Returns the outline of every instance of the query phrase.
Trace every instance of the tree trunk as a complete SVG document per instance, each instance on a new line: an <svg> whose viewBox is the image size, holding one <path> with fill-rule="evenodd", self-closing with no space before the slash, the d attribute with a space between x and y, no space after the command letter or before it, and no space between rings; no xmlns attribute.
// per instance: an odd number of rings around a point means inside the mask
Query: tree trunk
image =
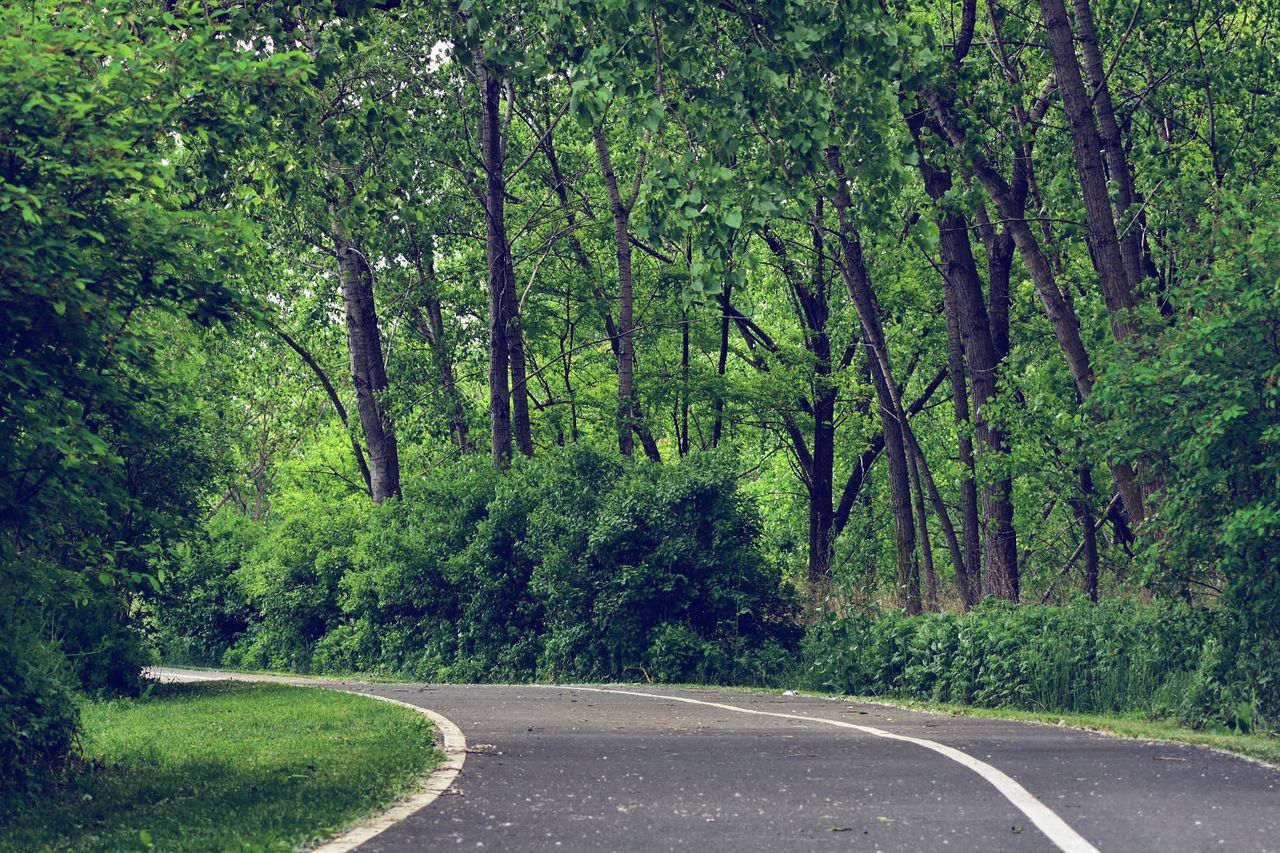
<svg viewBox="0 0 1280 853"><path fill-rule="evenodd" d="M918 466L913 456L909 460L909 474L914 497L913 504L920 536L920 541L925 571L925 608L931 612L939 612L938 584L931 543L928 530L924 498ZM959 578L959 583L963 589L964 580Z"/></svg>
<svg viewBox="0 0 1280 853"><path fill-rule="evenodd" d="M392 422L381 398L389 389L377 318L371 270L363 255L353 244L335 213L332 224L332 238L337 257L356 406L368 451L371 497L376 504L401 494L397 444Z"/></svg>
<svg viewBox="0 0 1280 853"><path fill-rule="evenodd" d="M1099 562L1097 539L1097 529L1090 503L1093 493L1093 485L1089 465L1085 463L1080 466L1079 475L1080 495L1072 501L1083 532L1084 557L1085 561L1082 590L1094 604L1098 601Z"/></svg>
<svg viewBox="0 0 1280 853"><path fill-rule="evenodd" d="M983 415L984 408L996 393L998 377L994 367L989 374L981 374L972 362L978 437L985 450L999 460L998 467L1001 473L983 484L983 577L994 574L1002 578L1001 587L1010 586L1009 578L1016 578L1019 572L1011 477L1007 474L1010 449L1005 431ZM1009 288L1014 248L1013 237L1005 229L998 232L992 230L987 252L990 336L997 365L1003 365L1009 353ZM981 287L973 295L979 300L972 310L980 311Z"/></svg>
<svg viewBox="0 0 1280 853"><path fill-rule="evenodd" d="M1155 274L1154 265L1145 247L1146 222L1140 199L1135 189L1132 171L1125 151L1110 92L1099 40L1089 0L1072 0L1075 13L1084 65L1092 92L1091 98L1098 120L1098 127L1105 154L1110 178L1116 185L1115 209L1125 273L1131 289L1136 289L1143 280Z"/></svg>
<svg viewBox="0 0 1280 853"><path fill-rule="evenodd" d="M912 514L907 456L901 423L886 404L890 394L882 371L875 359L871 358L871 372L881 411L890 490L890 503L895 526L895 545L897 572L896 593L898 605L911 615L921 614L920 571L916 553L916 532Z"/></svg>
<svg viewBox="0 0 1280 853"><path fill-rule="evenodd" d="M1098 275L1116 340L1122 343L1134 334L1135 328L1129 312L1135 305L1132 288L1121 251L1110 199L1102 153L1103 144L1095 125L1091 98L1085 90L1070 21L1063 0L1040 0L1056 77L1073 143L1077 172L1084 202L1089 244L1094 267Z"/></svg>
<svg viewBox="0 0 1280 853"><path fill-rule="evenodd" d="M632 457L634 448L633 431L635 427L633 313L633 284L629 227L629 210L621 197L608 146L602 128L597 126L594 132L594 142L604 182L608 193L613 220L619 284L618 349L617 365L619 414L617 435L620 453L625 457Z"/></svg>
<svg viewBox="0 0 1280 853"><path fill-rule="evenodd" d="M730 314L731 298L731 282L727 279L719 298L721 309L721 321L719 351L717 365L717 375L722 379L726 375L729 344ZM719 388L713 403L714 417L712 435L712 447L718 447L723 431L723 417L724 407L723 388Z"/></svg>
<svg viewBox="0 0 1280 853"><path fill-rule="evenodd" d="M505 229L505 202L503 164L499 126L500 81L488 73L481 57L477 57L476 72L482 96L482 118L480 130L481 150L485 172L486 255L488 270L489 322L489 367L488 378L492 460L496 466L506 467L512 455L511 396L509 381L510 359L507 328L508 246ZM526 390L522 387L517 392L523 396Z"/></svg>
<svg viewBox="0 0 1280 853"><path fill-rule="evenodd" d="M567 239L576 262L585 275L593 296L602 306L608 300L597 282L595 273L577 234L577 217L569 200L565 180L556 152L552 131L548 130L544 135L542 146L550 168L552 187L556 194L567 225ZM655 463L661 463L662 459L656 441L645 420L643 411L636 401L632 409L633 427L648 458ZM610 311L601 307L599 312L616 364L621 365L621 355L620 334ZM687 415L683 435L685 444L681 456L688 453ZM634 349L631 360L634 368Z"/></svg>
<svg viewBox="0 0 1280 853"><path fill-rule="evenodd" d="M915 529L911 506L905 431L908 427L899 392L894 382L876 300L867 272L860 244L851 222L849 212L852 205L838 149L832 147L826 151L827 162L837 182L835 199L843 259L839 266L851 299L857 309L872 368L871 372L884 426L885 449L889 472L891 503L895 523L898 576L897 592L899 605L913 615L921 612L919 568L916 558Z"/></svg>
<svg viewBox="0 0 1280 853"><path fill-rule="evenodd" d="M690 327L687 307L682 311L681 380L680 411L680 419L677 425L678 454L681 458L688 456L690 449L689 417L690 411L690 389L689 385L690 357Z"/></svg>
<svg viewBox="0 0 1280 853"><path fill-rule="evenodd" d="M939 225L948 324L949 364L956 403L956 421L962 437L959 449L962 462L970 472L975 470L972 441L964 441L969 416L963 372L966 361L973 388L975 432L984 453L995 459L1008 456L1009 449L1003 431L986 417L987 406L996 395L999 373L1008 349L1008 278L1012 249L1010 240L1001 256L1005 263L1002 277L992 268L990 312L973 254L968 221L962 216L942 210ZM1007 477L983 487L983 523L979 529L975 477L971 474L962 485L962 526L964 533L967 576L960 585L966 608L978 602L982 593L982 578L994 572L1004 575L1017 572L1016 545L1012 524L1011 484ZM908 115L908 125L916 142L921 174L928 194L939 205L954 183L950 172L932 166L920 135L926 122L923 112ZM1001 588L1018 586L1004 579Z"/></svg>

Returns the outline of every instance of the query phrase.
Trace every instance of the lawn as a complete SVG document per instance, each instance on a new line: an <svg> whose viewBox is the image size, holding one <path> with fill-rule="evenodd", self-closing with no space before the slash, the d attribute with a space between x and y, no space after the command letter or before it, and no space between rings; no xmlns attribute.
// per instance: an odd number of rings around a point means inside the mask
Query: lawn
<svg viewBox="0 0 1280 853"><path fill-rule="evenodd" d="M305 843L336 834L348 824L394 801L442 758L434 747L434 729L426 718L402 707L336 691L271 684L207 682L198 684L156 685L140 699L89 703L84 710L83 755L53 793L28 806L0 827L0 850L221 851L291 850Z"/></svg>

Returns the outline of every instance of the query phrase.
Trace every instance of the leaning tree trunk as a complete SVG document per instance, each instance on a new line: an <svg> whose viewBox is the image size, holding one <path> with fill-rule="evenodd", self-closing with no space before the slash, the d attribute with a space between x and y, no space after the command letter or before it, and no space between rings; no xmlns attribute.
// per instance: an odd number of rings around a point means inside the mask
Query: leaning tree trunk
<svg viewBox="0 0 1280 853"><path fill-rule="evenodd" d="M389 388L375 305L371 269L364 256L352 243L336 214L333 220L332 237L337 258L343 299L351 369L358 413L368 452L371 497L376 504L401 493L397 444L392 422L382 398Z"/></svg>
<svg viewBox="0 0 1280 853"><path fill-rule="evenodd" d="M849 217L852 204L838 150L830 147L827 152L828 164L837 180L835 197L842 254L840 269L850 296L856 307L871 363L871 373L884 427L886 460L889 473L891 504L894 519L898 574L898 604L912 614L921 613L920 576L916 553L916 534L911 503L907 456L907 441L905 433L909 428L893 376L874 292L869 281L861 248Z"/></svg>
<svg viewBox="0 0 1280 853"><path fill-rule="evenodd" d="M1012 237L1049 319L1081 399L1086 401L1091 395L1095 378L1080 330L1079 318L1059 288L1054 272L1040 244L1025 218L1025 199L1018 200L1002 176L979 154L973 154L970 167L996 206ZM1108 462L1126 511L1132 519L1142 519L1144 515L1142 496L1132 466L1119 462ZM948 141L959 151L973 152L966 134L954 121L949 105L938 93L926 90L923 95Z"/></svg>
<svg viewBox="0 0 1280 853"><path fill-rule="evenodd" d="M1130 311L1135 304L1131 282L1113 216L1102 151L1103 144L1094 121L1093 103L1084 85L1070 21L1063 0L1040 0L1056 77L1073 143L1076 168L1084 203L1090 253L1099 278L1115 338L1119 342L1123 342L1136 333ZM1137 514L1135 520L1140 521L1143 515Z"/></svg>

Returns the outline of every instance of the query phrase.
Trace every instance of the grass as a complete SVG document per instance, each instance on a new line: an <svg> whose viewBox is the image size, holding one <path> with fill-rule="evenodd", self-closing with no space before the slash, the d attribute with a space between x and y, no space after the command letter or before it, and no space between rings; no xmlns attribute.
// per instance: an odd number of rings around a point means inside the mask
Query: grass
<svg viewBox="0 0 1280 853"><path fill-rule="evenodd" d="M1241 733L1228 730L1199 730L1188 728L1170 720L1152 719L1138 713L1089 714L1038 712L1010 709L999 709L876 698L868 701L911 709L973 717L1030 722L1070 727L1136 739L1164 741L1207 747L1280 766L1280 736L1274 733Z"/></svg>
<svg viewBox="0 0 1280 853"><path fill-rule="evenodd" d="M291 851L300 845L337 834L346 825L394 801L442 758L434 748L434 731L428 719L398 706L333 691L262 683L208 682L196 684L157 685L141 699L91 703L84 708L83 757L54 792L27 806L8 825L0 821L0 851L66 850L71 851Z"/></svg>
<svg viewBox="0 0 1280 853"><path fill-rule="evenodd" d="M661 686L694 689L711 689L729 692L787 693L813 698L875 704L937 714L1025 722L1066 727L1136 739L1179 743L1206 747L1280 767L1280 732L1242 733L1224 729L1208 730L1191 729L1172 720L1152 719L1140 713L1089 714L1029 711L1005 708L990 708L904 699L860 696L816 691L801 688L720 686L692 684L666 685L634 685L641 687Z"/></svg>

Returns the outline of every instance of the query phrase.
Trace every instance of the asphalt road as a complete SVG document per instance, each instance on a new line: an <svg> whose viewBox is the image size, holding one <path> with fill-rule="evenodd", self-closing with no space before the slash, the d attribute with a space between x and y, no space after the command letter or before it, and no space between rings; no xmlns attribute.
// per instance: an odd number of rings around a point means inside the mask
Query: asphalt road
<svg viewBox="0 0 1280 853"><path fill-rule="evenodd" d="M465 764L453 787L435 802L360 847L361 852L483 849L530 851L878 851L1091 851L1280 851L1280 770L1200 748L1122 739L1048 726L935 715L849 701L716 690L505 686L395 685L337 682L333 685L430 708L455 722L469 741Z"/></svg>

